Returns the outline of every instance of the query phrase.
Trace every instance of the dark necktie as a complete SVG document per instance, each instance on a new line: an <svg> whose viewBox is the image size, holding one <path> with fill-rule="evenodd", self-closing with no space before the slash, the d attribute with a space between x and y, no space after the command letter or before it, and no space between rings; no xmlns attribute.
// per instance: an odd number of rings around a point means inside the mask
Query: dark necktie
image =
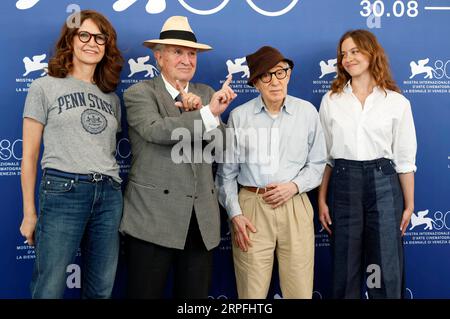
<svg viewBox="0 0 450 319"><path fill-rule="evenodd" d="M175 102L181 102L182 104L182 99L181 94L179 94L175 97L174 101L175 99ZM179 108L181 107L177 108L179 109L180 113L183 113L184 112L183 108Z"/></svg>

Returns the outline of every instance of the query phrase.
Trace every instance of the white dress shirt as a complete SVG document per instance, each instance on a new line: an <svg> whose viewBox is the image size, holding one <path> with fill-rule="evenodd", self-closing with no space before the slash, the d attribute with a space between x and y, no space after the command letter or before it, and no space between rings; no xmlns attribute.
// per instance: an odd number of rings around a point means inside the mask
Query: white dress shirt
<svg viewBox="0 0 450 319"><path fill-rule="evenodd" d="M410 103L404 96L396 92L375 87L372 93L366 98L364 107L353 93L350 81L345 87L342 93L336 94L327 93L322 100L319 113L326 141L328 156L328 164L333 166L333 159L342 159L362 161L383 158L392 160L398 173L416 172L415 162L417 146L415 130Z"/></svg>
<svg viewBox="0 0 450 319"><path fill-rule="evenodd" d="M207 106L203 106L200 110L200 114L205 127L205 131L208 132L216 128L220 125L220 121L219 118L214 116L211 111L208 104ZM163 74L161 74L164 83L167 90L173 99L175 100L179 93L179 91L175 88L164 78ZM189 81L185 87L184 92L188 92L189 85Z"/></svg>

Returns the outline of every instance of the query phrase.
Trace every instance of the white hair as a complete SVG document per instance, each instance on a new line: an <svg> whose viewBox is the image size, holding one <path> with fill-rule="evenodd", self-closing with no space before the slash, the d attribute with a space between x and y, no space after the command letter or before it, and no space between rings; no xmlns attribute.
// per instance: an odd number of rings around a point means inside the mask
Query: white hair
<svg viewBox="0 0 450 319"><path fill-rule="evenodd" d="M164 49L165 48L165 44L155 44L157 45L153 46L152 50L155 54L155 52L159 52L161 53ZM157 69L160 71L161 71L161 69L160 65L159 65L157 60L155 59Z"/></svg>

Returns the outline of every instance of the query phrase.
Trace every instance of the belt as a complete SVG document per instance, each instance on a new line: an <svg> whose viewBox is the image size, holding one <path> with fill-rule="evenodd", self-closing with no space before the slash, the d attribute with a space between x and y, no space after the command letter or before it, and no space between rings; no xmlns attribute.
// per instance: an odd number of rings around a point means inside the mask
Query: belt
<svg viewBox="0 0 450 319"><path fill-rule="evenodd" d="M259 194L263 194L269 191L271 189L268 189L264 187L261 188L257 187L246 186L242 186L242 188L247 190L251 192L253 192Z"/></svg>
<svg viewBox="0 0 450 319"><path fill-rule="evenodd" d="M101 174L102 173L81 174L71 173L61 171L53 169L45 169L44 171L44 175L54 176L58 177L62 177L72 179L76 181L84 181L91 182L95 183L108 180L113 178L109 176Z"/></svg>
<svg viewBox="0 0 450 319"><path fill-rule="evenodd" d="M361 167L367 167L371 166L376 167L380 167L385 165L388 164L392 165L392 161L390 159L384 158L378 158L380 159L371 160L359 161L355 160L337 159L334 160L335 166L340 166Z"/></svg>

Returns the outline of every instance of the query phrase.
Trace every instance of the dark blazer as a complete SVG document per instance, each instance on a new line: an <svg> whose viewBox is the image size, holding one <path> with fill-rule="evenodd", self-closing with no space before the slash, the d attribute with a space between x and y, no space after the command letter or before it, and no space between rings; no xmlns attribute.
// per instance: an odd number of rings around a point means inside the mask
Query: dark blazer
<svg viewBox="0 0 450 319"><path fill-rule="evenodd" d="M177 128L183 128L193 136L194 128L194 120L204 130L200 111L180 112L167 90L161 77L131 85L124 94L132 153L132 162L124 197L124 212L120 231L136 238L170 248L183 249L185 242L192 213L194 209L204 243L209 251L220 243L220 223L218 202L213 179L211 163L174 163L171 157L172 147L180 141L171 139L172 131ZM189 91L201 97L204 106L208 104L214 92L211 87L201 84L189 83Z"/></svg>

